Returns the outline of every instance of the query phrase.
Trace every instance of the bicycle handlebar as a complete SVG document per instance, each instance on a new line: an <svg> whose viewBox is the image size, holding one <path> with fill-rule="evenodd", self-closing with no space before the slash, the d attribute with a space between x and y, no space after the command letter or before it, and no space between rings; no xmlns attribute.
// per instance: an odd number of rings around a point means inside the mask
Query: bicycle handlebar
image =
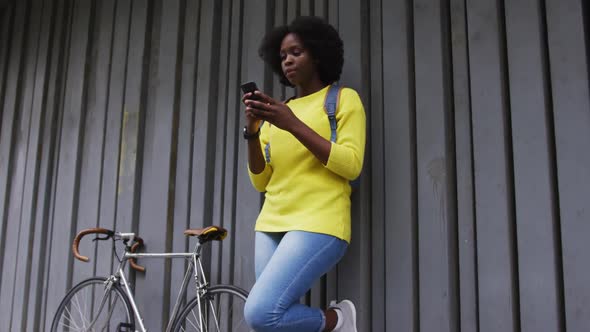
<svg viewBox="0 0 590 332"><path fill-rule="evenodd" d="M136 241L131 248L130 253L135 253L137 249L138 249L143 246L143 239L139 237L135 237L135 241ZM138 265L135 258L130 258L130 266L135 270L141 272L145 272L145 267Z"/></svg>
<svg viewBox="0 0 590 332"><path fill-rule="evenodd" d="M112 237L117 234L110 230L103 228L91 228L80 231L76 236L73 242L72 248L73 254L78 260L85 262L89 262L89 258L80 254L79 251L79 243L83 237L89 234L103 234L107 235L107 239ZM133 240L135 241L130 250L131 254L137 251L143 244L143 239L136 236ZM130 258L130 266L135 270L141 272L145 272L145 267L141 266L137 264L135 258Z"/></svg>
<svg viewBox="0 0 590 332"><path fill-rule="evenodd" d="M73 253L75 257L76 258L84 262L88 262L89 258L80 254L79 251L78 246L79 248L79 243L84 236L90 234L104 234L108 236L109 237L113 236L114 232L107 229L101 228L93 228L89 229L86 229L79 232L76 236L73 242L72 249Z"/></svg>

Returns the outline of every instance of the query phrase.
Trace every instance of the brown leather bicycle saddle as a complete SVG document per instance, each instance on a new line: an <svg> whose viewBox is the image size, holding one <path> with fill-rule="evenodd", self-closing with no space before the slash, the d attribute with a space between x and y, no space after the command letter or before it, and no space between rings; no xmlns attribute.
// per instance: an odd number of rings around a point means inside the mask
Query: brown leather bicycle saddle
<svg viewBox="0 0 590 332"><path fill-rule="evenodd" d="M188 236L197 236L202 244L209 241L220 241L224 239L227 235L227 230L222 227L216 226L208 226L210 227L195 229L188 229L184 231L184 234Z"/></svg>

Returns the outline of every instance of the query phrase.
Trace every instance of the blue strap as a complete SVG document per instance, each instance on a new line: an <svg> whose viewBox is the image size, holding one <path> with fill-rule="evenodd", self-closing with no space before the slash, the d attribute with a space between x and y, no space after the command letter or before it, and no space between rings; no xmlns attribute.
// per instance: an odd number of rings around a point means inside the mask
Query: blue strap
<svg viewBox="0 0 590 332"><path fill-rule="evenodd" d="M330 142L336 142L337 136L337 128L336 113L337 109L338 99L340 88L336 83L330 86L325 99L324 107L329 119L331 131L331 135Z"/></svg>
<svg viewBox="0 0 590 332"><path fill-rule="evenodd" d="M267 163L270 163L270 142L268 142L265 146L265 158Z"/></svg>
<svg viewBox="0 0 590 332"><path fill-rule="evenodd" d="M338 100L340 89L336 82L335 84L331 85L326 96L324 107L329 119L331 131L331 142L336 142L337 136L337 126L336 113L338 104ZM355 179L348 182L353 190L359 187L360 183L360 176Z"/></svg>

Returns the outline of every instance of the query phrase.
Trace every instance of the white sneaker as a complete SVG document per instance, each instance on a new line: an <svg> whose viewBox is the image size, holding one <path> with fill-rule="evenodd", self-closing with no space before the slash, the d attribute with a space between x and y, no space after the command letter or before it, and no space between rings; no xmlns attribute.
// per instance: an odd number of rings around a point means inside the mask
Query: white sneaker
<svg viewBox="0 0 590 332"><path fill-rule="evenodd" d="M333 332L357 332L356 321L356 310L354 304L349 300L344 300L336 304L336 301L331 301L329 308L337 311L339 321L342 318L342 322L337 324L338 327Z"/></svg>

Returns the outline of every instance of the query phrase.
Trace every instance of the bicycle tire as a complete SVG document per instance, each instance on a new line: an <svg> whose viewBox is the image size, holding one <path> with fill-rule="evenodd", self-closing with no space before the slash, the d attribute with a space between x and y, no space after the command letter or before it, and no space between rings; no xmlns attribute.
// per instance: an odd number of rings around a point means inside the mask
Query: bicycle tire
<svg viewBox="0 0 590 332"><path fill-rule="evenodd" d="M113 284L107 295L105 292L105 285L107 278L101 277L94 277L82 281L75 286L65 295L58 308L52 322L51 332L72 331L102 331L106 326L109 331L134 331L134 315L128 297L119 284ZM100 305L104 297L99 295L101 294L109 296L108 300L110 309L107 311L103 310L108 306ZM92 327L89 326L93 320L96 316L96 321ZM93 312L95 308L99 310L95 316ZM114 294L114 303L110 300ZM89 317L85 317L87 313Z"/></svg>
<svg viewBox="0 0 590 332"><path fill-rule="evenodd" d="M244 318L244 305L249 293L238 287L230 285L217 285L209 288L205 294L201 297L201 307L207 308L202 314L203 319L207 328L203 330L200 327L198 316L198 299L195 297L189 301L175 321L173 331L182 332L188 331L209 332L249 332L254 330L249 328Z"/></svg>

